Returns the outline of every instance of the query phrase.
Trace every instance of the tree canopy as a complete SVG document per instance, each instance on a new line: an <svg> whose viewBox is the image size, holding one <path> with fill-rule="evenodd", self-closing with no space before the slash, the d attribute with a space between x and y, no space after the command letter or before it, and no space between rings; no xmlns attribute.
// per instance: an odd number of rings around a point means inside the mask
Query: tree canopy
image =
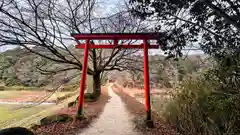
<svg viewBox="0 0 240 135"><path fill-rule="evenodd" d="M100 32L104 33L111 32L135 32L144 30L147 25L143 25L142 21L130 15L124 8L115 13L109 13L109 15L102 15L99 11L99 2L95 0L17 0L2 0L0 3L0 46L19 46L24 49L24 51L36 54L54 63L60 63L66 66L55 68L44 66L44 62L38 62L38 68L41 72L48 73L58 73L64 71L77 69L78 70L82 70L82 63L81 59L83 55L82 50L76 50L72 47L76 43L69 33L81 33L85 32L87 33ZM94 77L94 88L100 88L100 76L104 71L117 70L121 71L126 69L139 68L137 67L129 67L127 63L133 60L128 57L138 52L138 50L122 50L118 48L110 50L91 49L89 55L89 60L90 60L87 73ZM128 41L118 42L121 44Z"/></svg>
<svg viewBox="0 0 240 135"><path fill-rule="evenodd" d="M152 1L148 0L130 0L132 7L132 13L137 16L141 17L143 19L158 22L154 29L157 31L163 32L166 36L159 39L159 43L163 46L162 50L168 50L168 54L172 56L181 56L181 51L184 47L189 46L194 46L199 45L204 52L211 55L218 56L235 52L239 53L240 33L240 0L156 0Z"/></svg>

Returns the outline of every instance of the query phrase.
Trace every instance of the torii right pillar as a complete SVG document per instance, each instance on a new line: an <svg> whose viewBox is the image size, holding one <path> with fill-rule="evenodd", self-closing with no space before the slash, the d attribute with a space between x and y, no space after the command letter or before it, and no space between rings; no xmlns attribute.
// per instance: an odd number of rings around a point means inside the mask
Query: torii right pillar
<svg viewBox="0 0 240 135"><path fill-rule="evenodd" d="M150 128L154 127L153 122L151 116L151 110L150 97L150 93L149 78L149 74L148 59L148 46L147 39L144 39L143 41L144 57L144 82L145 98L145 102L146 118L146 125Z"/></svg>

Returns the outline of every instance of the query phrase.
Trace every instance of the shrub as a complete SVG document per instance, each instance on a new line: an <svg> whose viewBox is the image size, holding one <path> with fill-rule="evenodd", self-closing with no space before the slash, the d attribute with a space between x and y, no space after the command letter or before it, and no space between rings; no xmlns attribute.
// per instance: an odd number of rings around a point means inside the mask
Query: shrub
<svg viewBox="0 0 240 135"><path fill-rule="evenodd" d="M100 96L94 93L85 93L84 96L84 102L94 102L98 100L99 97ZM77 104L79 97L79 95L76 99L76 104Z"/></svg>
<svg viewBox="0 0 240 135"><path fill-rule="evenodd" d="M226 71L221 70L221 68L210 70L195 79L189 79L183 82L178 88L177 93L173 95L173 99L169 103L165 109L163 114L168 122L172 124L179 132L185 135L231 135L240 134L240 92L235 90L239 87L233 80L233 76Z"/></svg>
<svg viewBox="0 0 240 135"><path fill-rule="evenodd" d="M4 91L5 87L0 85L0 91Z"/></svg>

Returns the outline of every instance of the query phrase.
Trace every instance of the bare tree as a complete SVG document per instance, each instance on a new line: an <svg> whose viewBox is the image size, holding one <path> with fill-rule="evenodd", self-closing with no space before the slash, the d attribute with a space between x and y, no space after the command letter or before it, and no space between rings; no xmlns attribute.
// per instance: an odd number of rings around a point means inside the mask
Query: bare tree
<svg viewBox="0 0 240 135"><path fill-rule="evenodd" d="M53 69L55 70L45 68L43 69L39 65L39 70L43 72L56 73L64 71L77 69L82 70L82 64L81 60L82 56L82 51L71 48L75 42L71 36L70 38L70 33L81 33L85 32L89 33L98 32L133 32L142 31L146 28L141 21L131 16L128 12L124 11L114 14L108 17L101 17L97 11L97 4L96 0L20 0L2 0L0 3L0 46L11 45L18 45L33 53L53 62L58 63L65 64L64 68ZM94 92L100 95L101 79L101 74L106 71L115 70L132 70L139 69L134 66L130 66L133 60L130 56L138 52L138 50L124 50L117 48L112 50L90 49L89 60L91 61L88 67L87 73L93 76L94 82ZM134 41L122 41L120 44L124 42L130 43ZM111 42L110 40L105 42Z"/></svg>

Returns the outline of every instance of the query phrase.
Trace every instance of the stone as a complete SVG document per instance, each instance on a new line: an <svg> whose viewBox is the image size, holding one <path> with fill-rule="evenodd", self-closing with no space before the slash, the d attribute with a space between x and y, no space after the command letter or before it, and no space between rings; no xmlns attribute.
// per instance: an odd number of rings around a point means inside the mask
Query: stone
<svg viewBox="0 0 240 135"><path fill-rule="evenodd" d="M64 114L56 114L58 115L54 115L48 116L40 120L40 124L43 125L47 125L55 122L59 123L60 122L67 122L73 120L72 117L68 116L70 115Z"/></svg>

